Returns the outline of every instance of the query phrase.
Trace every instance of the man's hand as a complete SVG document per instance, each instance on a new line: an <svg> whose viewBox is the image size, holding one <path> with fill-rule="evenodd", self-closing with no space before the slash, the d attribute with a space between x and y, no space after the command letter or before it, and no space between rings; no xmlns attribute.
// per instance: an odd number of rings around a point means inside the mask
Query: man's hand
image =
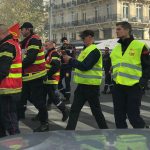
<svg viewBox="0 0 150 150"><path fill-rule="evenodd" d="M69 61L72 57L71 57L67 55L63 55L63 57L64 63L68 63Z"/></svg>
<svg viewBox="0 0 150 150"><path fill-rule="evenodd" d="M139 84L141 88L141 89L145 89L147 85L148 80L144 78L140 78Z"/></svg>

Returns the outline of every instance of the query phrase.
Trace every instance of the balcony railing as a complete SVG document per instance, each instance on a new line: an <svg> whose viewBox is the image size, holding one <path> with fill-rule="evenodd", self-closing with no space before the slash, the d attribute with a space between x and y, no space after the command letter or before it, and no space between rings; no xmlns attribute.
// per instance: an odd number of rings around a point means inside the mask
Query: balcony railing
<svg viewBox="0 0 150 150"><path fill-rule="evenodd" d="M122 21L126 18L124 18L120 15L114 14L113 15L105 16L96 17L85 19L87 20L77 20L75 21L62 23L58 24L54 24L53 27L54 28L59 28L70 27L77 26L88 25L92 24L103 23L113 21ZM143 17L141 20L137 19L136 21L135 17L129 17L131 18L127 18L126 21L133 22L146 23L150 23L149 19L147 18L149 17Z"/></svg>
<svg viewBox="0 0 150 150"><path fill-rule="evenodd" d="M73 7L77 5L86 4L91 2L95 2L98 0L76 0L78 1L75 0L74 1L61 4L54 5L54 10L57 9L59 9L69 7Z"/></svg>

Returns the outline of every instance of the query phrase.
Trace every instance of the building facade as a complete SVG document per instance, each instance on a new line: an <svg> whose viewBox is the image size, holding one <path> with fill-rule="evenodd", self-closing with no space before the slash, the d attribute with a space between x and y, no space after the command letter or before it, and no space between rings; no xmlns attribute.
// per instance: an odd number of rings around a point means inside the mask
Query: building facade
<svg viewBox="0 0 150 150"><path fill-rule="evenodd" d="M57 41L58 42L60 41L61 37L66 36L71 41L73 41L80 40L79 33L86 29L90 29L94 30L95 34L95 38L96 40L107 39L115 38L116 37L115 28L116 22L123 21L127 21L131 23L133 28L133 32L134 36L138 39L150 39L150 0L51 0L51 11L49 12L52 12L51 17L51 30L50 27L51 33L52 39Z"/></svg>

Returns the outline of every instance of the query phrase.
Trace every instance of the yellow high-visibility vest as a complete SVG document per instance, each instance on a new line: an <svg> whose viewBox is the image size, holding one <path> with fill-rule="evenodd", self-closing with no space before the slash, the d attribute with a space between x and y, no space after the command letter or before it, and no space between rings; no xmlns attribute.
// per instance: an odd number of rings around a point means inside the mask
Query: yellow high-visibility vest
<svg viewBox="0 0 150 150"><path fill-rule="evenodd" d="M115 48L112 50L111 55L110 54L112 64L113 72L113 79L116 83L117 84L125 85L127 86L131 86L139 82L140 77L141 79L142 74L141 57L142 50L145 44L144 43L137 40L133 40L128 47L123 55L122 56L122 51L121 44L117 44Z"/></svg>
<svg viewBox="0 0 150 150"><path fill-rule="evenodd" d="M101 55L98 61L93 67L93 68L87 71L80 71L79 69L75 69L75 73L74 78L75 83L81 84L92 85L100 85L102 80L102 55L100 51L100 53ZM81 62L94 50L98 48L96 46L95 44L91 44L91 45L84 49L80 54L77 60Z"/></svg>

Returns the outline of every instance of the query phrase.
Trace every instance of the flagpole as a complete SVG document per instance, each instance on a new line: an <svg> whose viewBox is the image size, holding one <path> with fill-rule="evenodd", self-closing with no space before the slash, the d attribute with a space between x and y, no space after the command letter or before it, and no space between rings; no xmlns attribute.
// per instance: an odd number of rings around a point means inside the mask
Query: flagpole
<svg viewBox="0 0 150 150"><path fill-rule="evenodd" d="M49 21L48 19L49 23L49 40L52 40L52 0L49 0Z"/></svg>

